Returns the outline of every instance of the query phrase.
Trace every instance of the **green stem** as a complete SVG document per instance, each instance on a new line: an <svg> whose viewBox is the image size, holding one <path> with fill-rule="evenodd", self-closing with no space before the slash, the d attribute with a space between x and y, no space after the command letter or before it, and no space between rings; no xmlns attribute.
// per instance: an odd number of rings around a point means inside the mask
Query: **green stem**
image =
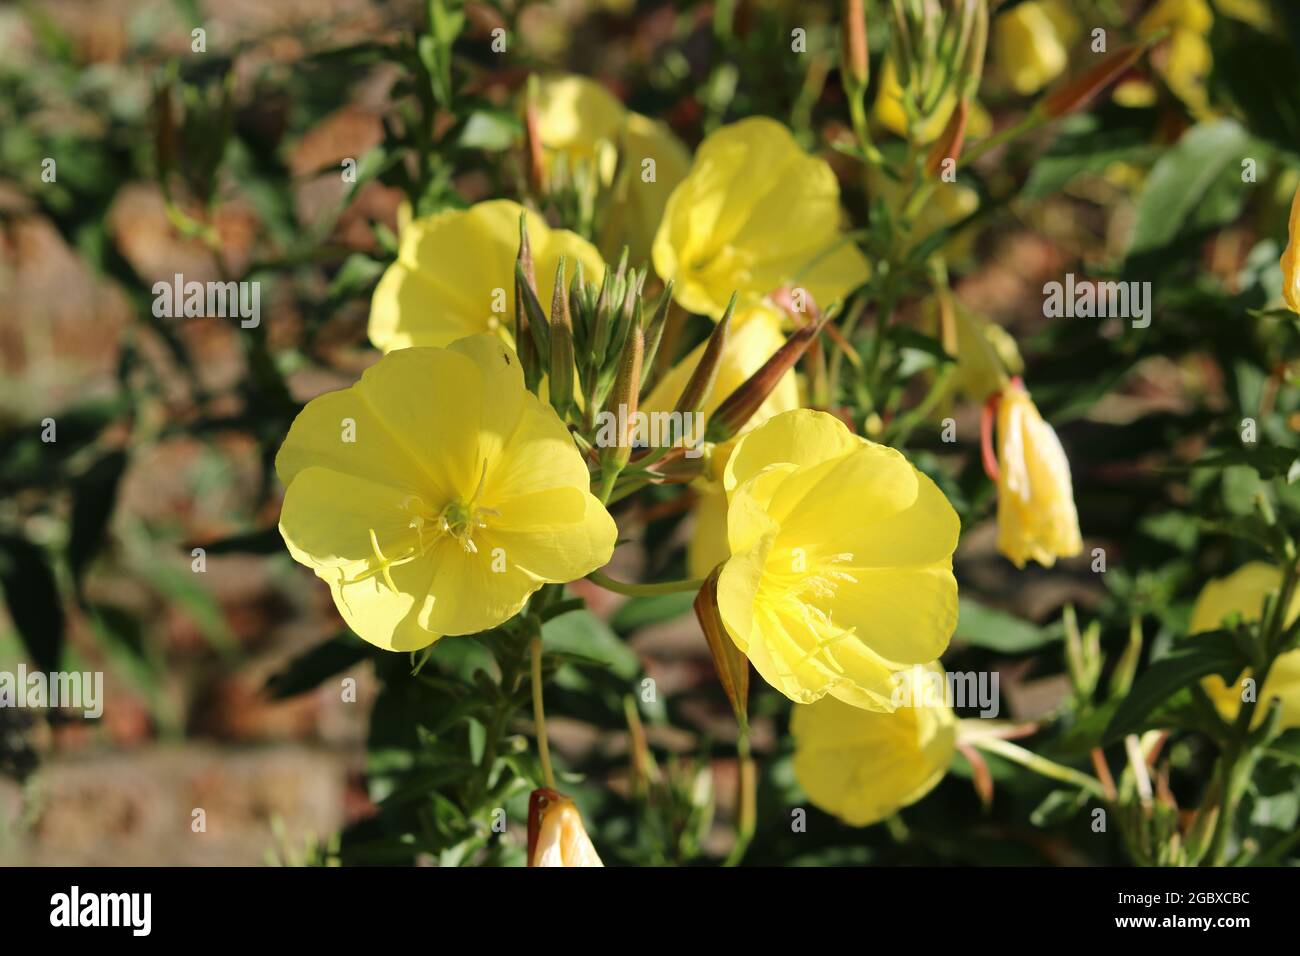
<svg viewBox="0 0 1300 956"><path fill-rule="evenodd" d="M650 596L689 591L697 591L704 583L703 579L693 579L645 584L618 581L598 571L586 575L588 579L606 589L618 593L631 596Z"/></svg>
<svg viewBox="0 0 1300 956"><path fill-rule="evenodd" d="M972 745L1021 765L1043 776L1079 787L1099 799L1104 799L1104 792L1100 783L1094 778L1074 769L1054 762L1008 741L992 737L977 737L970 740Z"/></svg>
<svg viewBox="0 0 1300 956"><path fill-rule="evenodd" d="M537 743L544 784L547 788L554 790L556 786L550 756L543 697L542 660L542 642L540 634L533 637L530 643L532 696Z"/></svg>

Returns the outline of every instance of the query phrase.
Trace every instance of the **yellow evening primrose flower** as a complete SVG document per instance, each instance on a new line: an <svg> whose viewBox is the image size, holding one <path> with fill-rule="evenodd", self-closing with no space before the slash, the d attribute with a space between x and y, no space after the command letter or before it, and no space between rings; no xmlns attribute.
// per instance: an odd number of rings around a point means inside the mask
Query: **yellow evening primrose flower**
<svg viewBox="0 0 1300 956"><path fill-rule="evenodd" d="M579 810L571 799L553 790L544 788L536 790L530 795L527 861L528 867L604 867L602 862L584 827Z"/></svg>
<svg viewBox="0 0 1300 956"><path fill-rule="evenodd" d="M371 342L384 353L415 346L443 347L465 336L492 331L510 344L514 322L514 269L519 246L519 219L525 208L509 200L490 200L463 210L448 210L410 221L400 233L398 256L381 277L372 300L368 331ZM558 259L564 255L569 275L579 260L589 281L600 282L605 265L595 246L570 231L550 228L542 217L528 210L526 219L540 301L550 303Z"/></svg>
<svg viewBox="0 0 1300 956"><path fill-rule="evenodd" d="M1300 187L1298 187L1292 201L1289 217L1288 230L1288 242L1280 261L1283 280L1283 294L1287 307L1294 312L1300 313Z"/></svg>
<svg viewBox="0 0 1300 956"><path fill-rule="evenodd" d="M1068 461L1054 429L1044 421L1023 385L1014 378L1002 392L997 411L997 446L996 467L998 498L998 550L1022 569L1029 559L1049 568L1059 558L1080 554L1082 544Z"/></svg>
<svg viewBox="0 0 1300 956"><path fill-rule="evenodd" d="M727 464L724 481L728 499L729 556L717 579L718 612L730 637L767 682L797 703L811 703L828 694L850 705L877 711L892 710L892 676L902 668L935 660L947 646L957 620L957 587L950 562L959 534L959 518L939 488L895 450L854 435L839 419L827 413L803 409L778 414L740 439Z"/></svg>
<svg viewBox="0 0 1300 956"><path fill-rule="evenodd" d="M670 195L653 247L654 269L664 280L675 280L674 299L687 310L720 319L733 292L738 292L742 304L761 298L785 285L806 289L820 307L827 308L868 278L868 264L854 243L842 234L838 183L829 163L804 153L785 126L765 117L754 117L723 127L707 137L698 149L689 173Z"/></svg>
<svg viewBox="0 0 1300 956"><path fill-rule="evenodd" d="M1265 597L1280 588L1283 576L1279 569L1263 562L1250 562L1226 577L1209 581L1198 596L1193 608L1189 629L1189 634L1201 634L1219 629L1230 615L1237 615L1247 624L1259 621ZM1282 701L1281 725L1282 729L1300 727L1300 650L1292 650L1281 655L1276 659L1263 688L1256 688L1258 703L1254 720L1255 725L1265 718L1269 701L1275 696ZM1246 687L1244 681L1252 675L1247 668L1231 687L1217 674L1204 678L1202 685L1223 717L1229 721L1234 720L1241 708ZM1289 626L1300 614L1300 593L1296 593L1288 608L1284 623Z"/></svg>
<svg viewBox="0 0 1300 956"><path fill-rule="evenodd" d="M1159 0L1137 24L1138 37L1147 38L1163 30L1169 31L1164 44L1152 56L1153 64L1168 86L1188 107L1194 116L1204 117L1210 114L1206 81L1212 67L1212 52L1208 38L1213 22L1214 13L1207 0ZM1139 78L1124 80L1116 89L1115 98L1121 105L1133 107L1151 106L1156 100L1155 90L1148 82Z"/></svg>
<svg viewBox="0 0 1300 956"><path fill-rule="evenodd" d="M617 162L617 150L628 113L623 104L601 84L585 77L574 75L546 76L539 81L536 103L539 137L547 152L546 159L549 168L557 153L563 153L571 166L580 163L588 163L598 171L602 182L607 184L612 180Z"/></svg>
<svg viewBox="0 0 1300 956"><path fill-rule="evenodd" d="M1068 64L1069 48L1079 33L1079 22L1068 6L1060 0L1030 0L1019 4L998 16L994 23L994 46L995 60L1001 73L1016 92L1022 95L1032 94L1045 87L1064 72Z"/></svg>
<svg viewBox="0 0 1300 956"><path fill-rule="evenodd" d="M630 261L635 264L650 263L653 243L670 196L679 183L686 178L691 164L690 152L665 124L636 113L629 113L623 131L622 147L623 167L614 186L601 229L600 245L607 258L616 262L624 245L628 246Z"/></svg>
<svg viewBox="0 0 1300 956"><path fill-rule="evenodd" d="M279 526L292 556L326 581L345 623L364 639L388 650L407 651L425 647L443 636L475 633L505 622L545 583L577 580L609 561L617 531L605 507L589 492L589 471L557 414L525 389L518 359L495 335L481 334L454 342L449 348L413 348L390 353L365 372L357 385L313 399L296 418L276 458L276 470L286 489Z"/></svg>
<svg viewBox="0 0 1300 956"><path fill-rule="evenodd" d="M929 681L918 679L921 675L943 677L943 672L934 664L902 671L898 678L909 688L908 703L889 714L860 709L831 698L793 708L790 724L795 746L793 767L796 779L814 805L854 826L866 826L880 821L927 795L946 774L956 750L956 717L946 703L927 693Z"/></svg>
<svg viewBox="0 0 1300 956"><path fill-rule="evenodd" d="M737 388L749 379L785 342L782 312L769 304L758 303L734 315L712 390L704 397L700 410L703 422ZM726 496L721 482L726 462L739 436L713 448L708 476L694 483L700 495L695 510L696 524L687 547L688 575L697 578L706 577L715 566L728 557L726 521ZM671 412L698 365L708 345L704 341L660 379L640 407L646 413ZM793 369L786 373L740 431L743 435L776 414L800 407L800 400L796 375Z"/></svg>

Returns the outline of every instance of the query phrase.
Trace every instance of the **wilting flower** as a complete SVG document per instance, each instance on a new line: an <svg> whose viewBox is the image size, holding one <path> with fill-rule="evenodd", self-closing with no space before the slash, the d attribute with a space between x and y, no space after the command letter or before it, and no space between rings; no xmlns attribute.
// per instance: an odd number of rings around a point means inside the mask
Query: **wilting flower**
<svg viewBox="0 0 1300 956"><path fill-rule="evenodd" d="M291 554L325 580L346 623L363 639L388 650L420 649L443 636L474 633L506 622L543 583L574 581L609 561L617 531L606 509L589 493L589 471L554 411L525 390L518 360L494 335L482 334L457 341L447 349L417 348L390 353L365 372L357 385L316 398L296 418L275 461L286 490L279 526Z"/></svg>
<svg viewBox="0 0 1300 956"><path fill-rule="evenodd" d="M1286 304L1292 311L1300 313L1300 186L1292 199L1288 228L1288 243L1280 261L1283 279L1283 294Z"/></svg>
<svg viewBox="0 0 1300 956"><path fill-rule="evenodd" d="M551 789L542 788L533 791L530 796L529 810L527 863L528 867L603 867L602 863L584 827L579 811L571 799Z"/></svg>
<svg viewBox="0 0 1300 956"><path fill-rule="evenodd" d="M685 309L718 319L735 291L744 305L786 285L802 288L823 308L839 300L868 277L867 262L851 240L842 235L838 183L828 163L803 152L785 127L770 118L754 117L723 127L707 137L698 149L690 172L671 194L653 246L654 267L661 277L675 281L674 297Z"/></svg>
<svg viewBox="0 0 1300 956"><path fill-rule="evenodd" d="M905 667L935 660L947 646L957 619L957 589L950 565L960 529L957 515L940 490L897 451L853 435L838 419L827 413L803 409L778 414L740 439L728 462L724 482L728 497L728 536L731 555L721 569L717 587L719 613L728 634L764 679L797 703L811 703L828 694L855 707L890 711L892 675Z"/></svg>
<svg viewBox="0 0 1300 956"><path fill-rule="evenodd" d="M888 714L851 707L837 699L825 698L813 704L794 706L790 724L795 746L793 765L795 777L814 805L854 826L868 826L923 798L943 778L956 751L956 717L945 703L932 701L919 687L904 698L909 703ZM918 674L942 674L936 664L901 671L897 678L907 686L919 684Z"/></svg>
<svg viewBox="0 0 1300 956"><path fill-rule="evenodd" d="M781 313L769 304L759 303L735 315L713 385L700 404L700 418L706 423L710 414L737 388L749 379L785 342ZM721 481L726 463L737 438L717 446L712 451L709 474L695 483L700 496L695 508L696 524L687 548L688 573L693 577L703 577L728 556L726 522L726 497ZM697 368L707 345L703 342L662 377L640 408L650 414L670 412ZM794 370L786 373L742 429L741 435L779 413L799 407L798 387Z"/></svg>
<svg viewBox="0 0 1300 956"><path fill-rule="evenodd" d="M1079 31L1078 19L1062 0L1028 0L1009 9L995 20L994 54L999 69L1016 92L1025 95L1037 92L1065 71L1068 61L1068 51Z"/></svg>
<svg viewBox="0 0 1300 956"><path fill-rule="evenodd" d="M445 346L460 338L489 330L510 343L514 322L515 263L520 243L520 216L526 211L518 203L493 199L462 210L449 210L411 221L400 233L398 258L383 274L373 296L368 330L371 342L384 352L416 346ZM528 210L526 222L533 256L539 300L550 303L558 261L564 255L570 275L576 263L581 262L587 278L599 282L605 267L598 250L579 236L566 230L550 229L540 216Z"/></svg>
<svg viewBox="0 0 1300 956"><path fill-rule="evenodd" d="M1243 623L1254 623L1260 619L1265 598L1268 594L1278 591L1282 583L1282 572L1277 568L1262 562L1250 562L1224 578L1209 581L1198 596L1192 612L1188 633L1197 634L1214 631L1225 625L1230 616L1237 615ZM1262 688L1256 688L1258 703L1254 720L1257 724L1265 718L1268 701L1277 696L1281 702L1281 728L1300 728L1300 650L1291 650L1277 657ZM1251 677L1251 669L1246 669L1231 687L1218 675L1207 676L1201 683L1224 718L1230 721L1235 719L1242 705L1246 686L1244 682ZM1300 592L1296 593L1287 609L1283 624L1290 626L1300 615Z"/></svg>
<svg viewBox="0 0 1300 956"><path fill-rule="evenodd" d="M987 404L983 434L985 466L998 485L998 549L1021 569L1029 559L1050 568L1058 557L1074 556L1083 550L1068 461L1054 429L1043 419L1019 379L1013 379L997 398L989 399L997 402L997 452L995 461L992 454L991 413Z"/></svg>

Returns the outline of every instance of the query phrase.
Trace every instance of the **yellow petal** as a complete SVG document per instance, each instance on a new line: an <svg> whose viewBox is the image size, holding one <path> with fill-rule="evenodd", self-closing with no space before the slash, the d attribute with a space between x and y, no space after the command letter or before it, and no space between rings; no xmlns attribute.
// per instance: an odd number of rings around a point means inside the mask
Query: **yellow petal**
<svg viewBox="0 0 1300 956"><path fill-rule="evenodd" d="M1297 188L1290 210L1288 228L1288 243L1280 261L1283 280L1283 294L1286 304L1292 311L1300 313L1300 188Z"/></svg>
<svg viewBox="0 0 1300 956"><path fill-rule="evenodd" d="M514 269L519 243L519 220L524 207L508 200L490 200L464 210L449 210L411 222L401 235L398 258L382 276L372 300L368 335L374 345L385 352L416 346L445 346L464 336L489 331L507 340L514 323ZM559 256L564 255L570 271L581 260L587 278L599 282L604 270L603 259L589 242L566 230L551 230L542 218L529 210L527 220L540 301L550 303Z"/></svg>
<svg viewBox="0 0 1300 956"><path fill-rule="evenodd" d="M794 775L815 805L857 827L877 822L924 797L944 777L956 750L956 720L948 706L902 706L892 713L879 713L853 707L830 697L813 704L794 707L790 727L795 740ZM927 672L942 673L933 665Z"/></svg>

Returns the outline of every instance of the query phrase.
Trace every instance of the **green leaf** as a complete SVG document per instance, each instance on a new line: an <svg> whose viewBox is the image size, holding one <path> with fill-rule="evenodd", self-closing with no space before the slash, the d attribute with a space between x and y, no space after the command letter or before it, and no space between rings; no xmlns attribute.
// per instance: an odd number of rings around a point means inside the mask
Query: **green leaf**
<svg viewBox="0 0 1300 956"><path fill-rule="evenodd" d="M1085 790L1053 790L1031 813L1030 820L1035 827L1046 827L1066 822L1073 817L1087 804L1089 796Z"/></svg>
<svg viewBox="0 0 1300 956"><path fill-rule="evenodd" d="M16 630L32 660L42 671L49 672L57 670L62 653L65 633L65 617L54 575L44 550L24 539L12 536L0 536L0 586Z"/></svg>
<svg viewBox="0 0 1300 956"><path fill-rule="evenodd" d="M1172 695L1211 674L1218 674L1226 680L1233 680L1248 663L1242 659L1233 643L1225 635L1199 634L1194 643L1181 646L1168 655L1152 663L1137 679L1129 693L1120 704L1106 729L1103 741L1110 743L1142 728L1144 719Z"/></svg>
<svg viewBox="0 0 1300 956"><path fill-rule="evenodd" d="M694 592L676 592L660 595L633 597L620 606L612 617L610 623L614 630L620 633L629 633L645 627L674 619L690 612L696 596Z"/></svg>
<svg viewBox="0 0 1300 956"><path fill-rule="evenodd" d="M1151 145L1143 130L1135 128L1103 129L1100 120L1091 113L1074 117L1067 121L1049 149L1036 162L1021 191L1021 197L1028 200L1041 198L1059 192L1078 175L1086 172L1100 174L1115 162L1144 163L1159 153L1158 148Z"/></svg>
<svg viewBox="0 0 1300 956"><path fill-rule="evenodd" d="M560 653L578 661L598 664L611 670L618 676L630 680L641 672L640 660L609 626L586 610L569 612L543 624L543 642L546 650Z"/></svg>
<svg viewBox="0 0 1300 956"><path fill-rule="evenodd" d="M1022 653L1054 642L1058 637L1049 630L1040 627L1005 612L993 609L968 598L961 598L959 604L959 618L954 637L970 644L1005 653Z"/></svg>
<svg viewBox="0 0 1300 956"><path fill-rule="evenodd" d="M240 553L266 555L285 553L285 543L278 529L274 527L230 536L201 546L208 555L235 554Z"/></svg>
<svg viewBox="0 0 1300 956"><path fill-rule="evenodd" d="M275 700L285 699L314 689L328 678L349 669L369 655L369 647L349 632L343 632L297 656L283 669L270 677L266 685L266 692Z"/></svg>
<svg viewBox="0 0 1300 956"><path fill-rule="evenodd" d="M461 148L500 152L512 148L523 133L522 124L518 118L508 111L496 109L478 109L469 115L457 139L457 144Z"/></svg>
<svg viewBox="0 0 1300 956"><path fill-rule="evenodd" d="M100 457L73 481L71 527L67 553L75 587L80 598L82 577L86 568L102 546L116 501L119 484L127 465L127 456L124 451L114 450Z"/></svg>
<svg viewBox="0 0 1300 956"><path fill-rule="evenodd" d="M1240 162L1250 151L1253 140L1249 133L1235 121L1225 119L1191 128L1174 147L1164 154L1153 167L1138 203L1136 224L1128 255L1130 259L1159 251L1191 233L1219 225L1234 218L1248 192L1240 180Z"/></svg>

